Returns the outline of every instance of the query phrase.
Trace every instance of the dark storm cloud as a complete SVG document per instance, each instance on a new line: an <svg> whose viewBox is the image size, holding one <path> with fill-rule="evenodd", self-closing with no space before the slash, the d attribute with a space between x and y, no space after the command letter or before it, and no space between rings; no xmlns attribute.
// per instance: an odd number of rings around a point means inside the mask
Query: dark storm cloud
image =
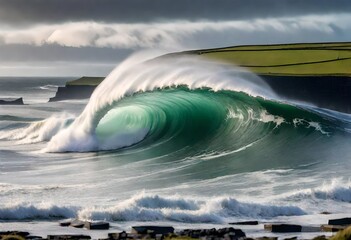
<svg viewBox="0 0 351 240"><path fill-rule="evenodd" d="M190 20L207 19L221 20L228 19L242 19L287 16L310 14L318 14L347 12L351 11L351 0L30 0L0 0L0 23L13 25L18 24L25 24L70 21L83 21L88 20L110 22L141 22L168 19L186 19Z"/></svg>

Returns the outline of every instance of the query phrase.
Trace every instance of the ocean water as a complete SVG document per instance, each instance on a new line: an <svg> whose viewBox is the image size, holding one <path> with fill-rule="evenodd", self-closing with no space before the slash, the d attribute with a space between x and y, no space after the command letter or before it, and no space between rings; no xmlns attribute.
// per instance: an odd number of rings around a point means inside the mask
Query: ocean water
<svg viewBox="0 0 351 240"><path fill-rule="evenodd" d="M351 212L351 187L350 178L351 156L351 119L350 115L295 102L294 99L283 99L258 77L242 69L194 58L184 57L144 62L148 55L139 54L129 58L118 66L95 91L90 99L47 102L55 93L56 88L72 78L0 78L0 97L23 97L27 106L0 106L0 228L12 229L18 227L44 234L48 229L56 232L68 230L55 229L58 220L77 217L82 219L111 221L114 229L126 229L135 224L169 224L179 228L223 226L230 222L243 220L278 221L298 219L317 224L326 219L320 212L327 211L337 216ZM250 230L254 236L257 229Z"/></svg>

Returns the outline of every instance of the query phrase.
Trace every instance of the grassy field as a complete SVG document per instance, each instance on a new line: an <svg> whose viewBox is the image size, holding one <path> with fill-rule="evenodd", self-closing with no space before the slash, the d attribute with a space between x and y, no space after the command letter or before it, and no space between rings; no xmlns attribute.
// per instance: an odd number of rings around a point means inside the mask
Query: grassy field
<svg viewBox="0 0 351 240"><path fill-rule="evenodd" d="M307 43L293 44L261 45L239 46L221 48L197 50L171 54L167 54L168 57L181 54L191 54L200 55L210 59L221 61L238 66L246 68L257 74L264 75L297 76L324 76L328 75L337 76L351 76L351 42L349 43ZM89 85L94 86L99 84L104 78L102 77L84 77L68 82L67 85Z"/></svg>
<svg viewBox="0 0 351 240"><path fill-rule="evenodd" d="M351 43L311 43L309 44L292 44L270 45L244 46L189 51L188 54L197 54L209 58L237 65L248 69L258 74L267 75L286 75L305 76L311 75L316 76L320 75L351 76Z"/></svg>

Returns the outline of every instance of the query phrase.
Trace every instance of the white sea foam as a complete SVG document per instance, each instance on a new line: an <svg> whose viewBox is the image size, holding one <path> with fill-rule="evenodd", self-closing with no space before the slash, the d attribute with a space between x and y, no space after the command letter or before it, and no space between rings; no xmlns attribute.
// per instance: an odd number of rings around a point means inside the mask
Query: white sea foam
<svg viewBox="0 0 351 240"><path fill-rule="evenodd" d="M287 198L288 199L303 200L307 199L326 200L330 200L342 202L347 202L351 203L351 183L349 182L347 183L343 182L339 179L334 179L329 182L325 182L319 187L301 190L295 192L290 194Z"/></svg>
<svg viewBox="0 0 351 240"><path fill-rule="evenodd" d="M70 114L66 113L62 113L60 114L55 114L48 118L44 120L30 123L27 126L10 130L0 132L0 139L17 140L19 144L33 143L45 141L48 141L60 131L68 127L70 123L74 120L74 116Z"/></svg>
<svg viewBox="0 0 351 240"><path fill-rule="evenodd" d="M306 213L300 208L293 206L277 206L269 204L259 204L255 203L241 202L229 197L199 198L186 198L175 196L162 197L158 195L148 195L142 193L136 195L129 199L111 207L98 207L86 208L79 211L78 216L84 219L92 219L97 220L104 219L116 221L171 221L195 223L202 223L206 222L217 223L224 222L226 218L235 217L248 217L265 219L280 216L302 215Z"/></svg>
<svg viewBox="0 0 351 240"><path fill-rule="evenodd" d="M37 219L41 219L64 218L70 218L75 216L77 209L73 207L57 206L52 204L44 203L35 204L29 203L13 203L15 204L0 205L0 220L14 220Z"/></svg>
<svg viewBox="0 0 351 240"><path fill-rule="evenodd" d="M231 109L228 109L227 120L230 119L237 119L243 121L249 122L249 120L253 120L265 123L274 123L278 128L283 122L284 124L285 120L283 117L270 114L265 110L263 110L258 113L256 113L253 109L249 108L247 111L247 117L245 117L245 114L239 109L235 110Z"/></svg>
<svg viewBox="0 0 351 240"><path fill-rule="evenodd" d="M57 85L52 85L48 84L50 85L39 86L38 88L44 90L56 91L59 86Z"/></svg>
<svg viewBox="0 0 351 240"><path fill-rule="evenodd" d="M265 110L260 113L260 118L258 120L264 123L267 123L272 122L276 124L276 127L280 126L281 124L285 122L285 119L283 117L277 116L270 114Z"/></svg>
<svg viewBox="0 0 351 240"><path fill-rule="evenodd" d="M317 131L321 132L322 134L329 135L330 133L325 131L320 124L321 123L310 121L304 120L306 119L295 118L294 120L293 118L293 123L296 128L299 125L305 126L307 128L313 128Z"/></svg>

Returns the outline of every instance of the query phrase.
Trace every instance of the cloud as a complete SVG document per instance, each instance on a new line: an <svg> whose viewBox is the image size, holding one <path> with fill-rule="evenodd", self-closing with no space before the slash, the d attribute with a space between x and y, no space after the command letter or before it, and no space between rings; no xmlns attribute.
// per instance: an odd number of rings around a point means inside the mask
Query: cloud
<svg viewBox="0 0 351 240"><path fill-rule="evenodd" d="M299 41L320 41L333 39L337 40L339 36L349 37L344 34L351 30L347 23L351 21L351 14L344 14L342 15L304 16L297 18L269 18L248 20L226 21L186 21L142 23L105 23L88 21L86 22L71 22L59 24L43 25L36 25L32 27L24 29L9 29L0 31L0 38L4 44L23 44L39 46L46 45L57 45L71 47L88 47L129 49L152 48L159 48L179 50L190 48L213 47L220 46L224 44L247 44L252 43L252 38L256 38L256 43L271 43L278 39L282 42Z"/></svg>
<svg viewBox="0 0 351 240"><path fill-rule="evenodd" d="M7 1L0 1L0 22L4 24L15 25L27 25L47 23L60 23L70 21L84 21L136 23L139 22L154 22L160 20L185 20L196 21L205 19L214 21L229 20L242 20L254 18L264 18L288 16L296 16L310 14L346 13L351 11L351 2L347 0L253 0L157 0L77 0L37 0L33 1L23 0L9 0Z"/></svg>
<svg viewBox="0 0 351 240"><path fill-rule="evenodd" d="M133 52L133 50L127 49L116 49L104 48L84 47L79 48L71 47L66 47L55 44L50 45L46 44L41 46L29 45L24 45L12 44L10 45L0 45L0 67L3 62L9 63L24 62L27 64L31 62L71 62L100 63L116 63L121 61Z"/></svg>
<svg viewBox="0 0 351 240"><path fill-rule="evenodd" d="M0 76L7 76L5 77L13 76L18 77L39 76L43 76L47 77L52 76L67 76L71 77L76 76L105 76L114 69L117 63L107 63L103 64L93 63L95 64L87 63L58 62L30 62L32 63L24 62L17 62L15 63L4 63L0 64Z"/></svg>
<svg viewBox="0 0 351 240"><path fill-rule="evenodd" d="M348 23L351 19L351 14L328 14L326 15L311 15L296 17L262 18L257 18L250 20L193 21L185 20L148 22L150 23L111 23L92 21L82 21L22 26L14 28L5 26L0 23L0 75L16 75L20 73L24 75L79 75L83 74L102 75L107 74L109 69L135 50L144 49L163 49L167 51L180 51L192 49L210 48L237 45L306 42L350 41L351 37L351 27ZM42 66L49 66L45 70Z"/></svg>

